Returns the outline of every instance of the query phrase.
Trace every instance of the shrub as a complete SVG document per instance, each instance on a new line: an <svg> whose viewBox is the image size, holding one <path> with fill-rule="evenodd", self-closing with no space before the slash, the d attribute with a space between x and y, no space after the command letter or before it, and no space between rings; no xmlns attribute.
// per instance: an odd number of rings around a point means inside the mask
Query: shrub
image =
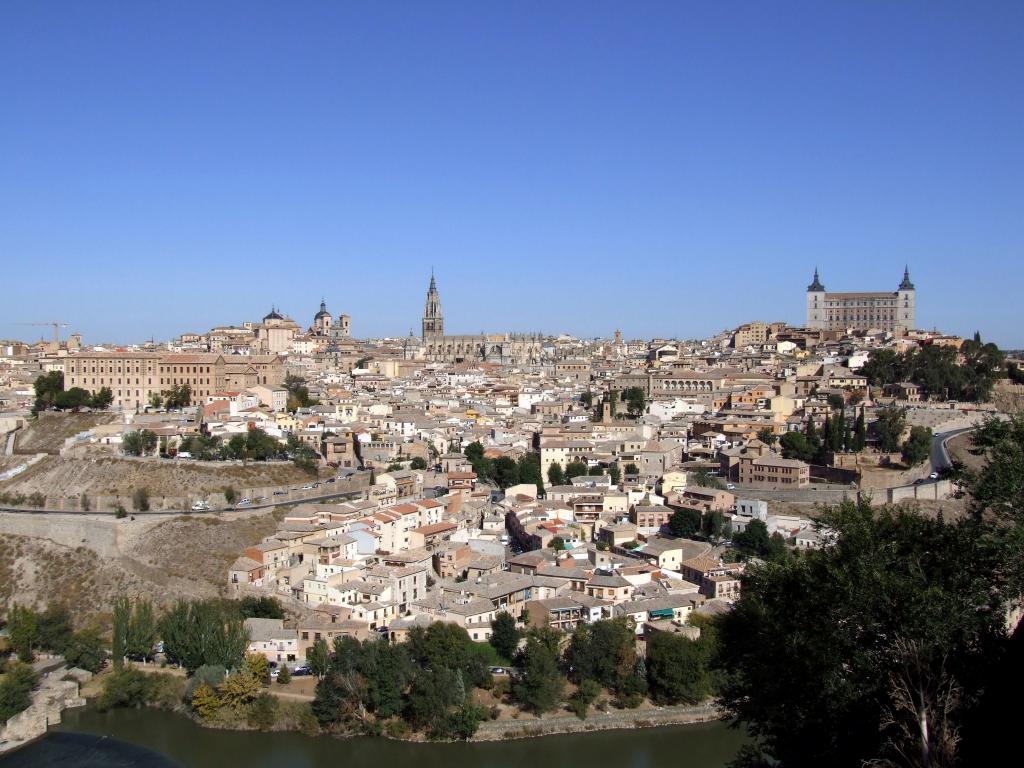
<svg viewBox="0 0 1024 768"><path fill-rule="evenodd" d="M278 712L278 701L276 697L264 691L250 704L247 716L247 722L249 726L262 731L271 730L276 723Z"/></svg>
<svg viewBox="0 0 1024 768"><path fill-rule="evenodd" d="M148 489L144 488L139 488L134 491L133 496L133 507L135 511L142 512L149 511L150 507Z"/></svg>

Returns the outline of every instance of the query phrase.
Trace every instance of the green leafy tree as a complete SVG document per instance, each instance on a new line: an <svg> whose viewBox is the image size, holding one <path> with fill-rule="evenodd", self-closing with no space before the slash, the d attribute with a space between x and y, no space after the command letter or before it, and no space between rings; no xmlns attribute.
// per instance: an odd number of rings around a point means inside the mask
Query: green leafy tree
<svg viewBox="0 0 1024 768"><path fill-rule="evenodd" d="M918 465L928 459L931 453L932 429L920 426L912 426L908 438L902 445L902 462L910 467Z"/></svg>
<svg viewBox="0 0 1024 768"><path fill-rule="evenodd" d="M0 681L0 722L5 723L10 718L28 708L32 701L32 692L38 684L39 677L29 664L21 662L15 662L8 665L5 673Z"/></svg>
<svg viewBox="0 0 1024 768"><path fill-rule="evenodd" d="M147 599L139 599L132 607L124 643L124 655L133 660L139 661L148 660L152 658L157 636L157 622L152 603Z"/></svg>
<svg viewBox="0 0 1024 768"><path fill-rule="evenodd" d="M553 486L560 486L565 484L565 477L561 465L557 462L553 462L548 469L547 475L549 484Z"/></svg>
<svg viewBox="0 0 1024 768"><path fill-rule="evenodd" d="M67 662L71 666L86 670L95 674L102 670L106 663L107 656L101 631L96 627L89 627L72 635L68 642L64 655Z"/></svg>
<svg viewBox="0 0 1024 768"><path fill-rule="evenodd" d="M494 461L494 480L500 488L504 489L519 483L519 470L517 462L508 456L503 456Z"/></svg>
<svg viewBox="0 0 1024 768"><path fill-rule="evenodd" d="M7 613L6 624L7 632L11 648L22 662L30 662L34 659L33 650L38 641L38 615L29 608L13 603Z"/></svg>
<svg viewBox="0 0 1024 768"><path fill-rule="evenodd" d="M624 467L623 471L626 476L637 476L640 474L639 469L635 463L629 462Z"/></svg>
<svg viewBox="0 0 1024 768"><path fill-rule="evenodd" d="M331 662L329 649L325 641L321 638L310 648L307 654L307 658L311 672L321 680L326 675L330 667Z"/></svg>
<svg viewBox="0 0 1024 768"><path fill-rule="evenodd" d="M687 508L681 508L676 511L669 520L668 527L670 533L674 536L682 538L689 538L694 536L701 530L701 514L698 510Z"/></svg>
<svg viewBox="0 0 1024 768"><path fill-rule="evenodd" d="M89 403L89 407L95 409L103 410L108 408L112 405L114 397L111 388L103 386L91 396Z"/></svg>
<svg viewBox="0 0 1024 768"><path fill-rule="evenodd" d="M880 410L874 425L879 450L885 453L892 453L900 451L902 438L906 422L905 417L906 413L905 409L892 406Z"/></svg>
<svg viewBox="0 0 1024 768"><path fill-rule="evenodd" d="M267 692L263 692L254 699L247 712L247 724L252 728L262 731L270 731L276 723L278 717L279 703L277 697Z"/></svg>
<svg viewBox="0 0 1024 768"><path fill-rule="evenodd" d="M811 461L814 457L816 450L807 441L805 434L798 432L787 432L780 438L780 445L783 457L789 459L794 459L806 462Z"/></svg>
<svg viewBox="0 0 1024 768"><path fill-rule="evenodd" d="M292 675L287 665L282 664L277 677L278 684L283 685L287 685L290 683Z"/></svg>
<svg viewBox="0 0 1024 768"><path fill-rule="evenodd" d="M58 395L64 392L64 377L62 371L53 371L42 375L36 379L33 385L35 395L35 399L32 411L33 415L37 415L40 411L48 410L54 407Z"/></svg>
<svg viewBox="0 0 1024 768"><path fill-rule="evenodd" d="M656 703L667 705L701 703L712 695L712 674L710 668L711 659L706 648L697 640L667 632L656 632L647 644L647 669L651 697Z"/></svg>
<svg viewBox="0 0 1024 768"><path fill-rule="evenodd" d="M248 634L238 613L217 600L191 601L180 600L162 616L158 625L160 635L164 642L165 653L170 661L177 663L190 672L205 666L215 665L230 669L238 668L248 644Z"/></svg>
<svg viewBox="0 0 1024 768"><path fill-rule="evenodd" d="M520 633L516 625L515 619L508 613L500 610L496 615L491 624L492 633L489 642L504 659L511 660L515 655L520 638Z"/></svg>
<svg viewBox="0 0 1024 768"><path fill-rule="evenodd" d="M223 492L224 497L227 504L230 505L234 504L238 499L238 492L234 487L229 485L224 487Z"/></svg>
<svg viewBox="0 0 1024 768"><path fill-rule="evenodd" d="M123 666L124 660L127 655L127 644L131 621L131 605L128 597L119 597L114 601L113 608L112 651L112 657L115 668Z"/></svg>
<svg viewBox="0 0 1024 768"><path fill-rule="evenodd" d="M573 478L588 475L588 465L581 461L570 461L566 466L564 474L565 480L567 482L571 482Z"/></svg>
<svg viewBox="0 0 1024 768"><path fill-rule="evenodd" d="M727 671L719 699L727 714L748 726L762 753L786 766L860 766L873 760L894 760L904 765L902 756L929 755L932 765L959 765L957 752L986 748L975 735L989 726L982 706L990 689L1006 674L1002 666L1012 645L1003 620L1006 594L1020 595L1019 533L993 520L963 519L950 523L901 509L877 509L848 501L823 513L821 522L835 538L833 545L746 571L742 598L722 619L719 665ZM773 643L770 663L764 656L765 643ZM962 765L986 764L961 755Z"/></svg>
<svg viewBox="0 0 1024 768"><path fill-rule="evenodd" d="M426 460L422 457L417 456L412 459L410 463L410 468L414 470L427 470L427 464Z"/></svg>
<svg viewBox="0 0 1024 768"><path fill-rule="evenodd" d="M762 442L769 446L774 446L778 439L778 438L773 429L769 427L764 427L758 431L757 438Z"/></svg>
<svg viewBox="0 0 1024 768"><path fill-rule="evenodd" d="M528 634L524 648L517 660L519 674L513 682L512 695L522 708L540 715L554 709L562 700L564 680L558 668L557 654L546 644L534 634Z"/></svg>
<svg viewBox="0 0 1024 768"><path fill-rule="evenodd" d="M642 387L629 387L621 392L621 400L625 402L627 407L627 412L634 417L639 417L645 411L645 393Z"/></svg>
<svg viewBox="0 0 1024 768"><path fill-rule="evenodd" d="M129 431L123 435L121 450L125 455L134 456L142 456L151 454L156 447L158 442L155 434L149 430L144 429L136 431Z"/></svg>
<svg viewBox="0 0 1024 768"><path fill-rule="evenodd" d="M530 452L521 456L518 461L519 483L529 483L535 485L539 494L544 492L543 480L541 472L540 458L537 453Z"/></svg>
<svg viewBox="0 0 1024 768"><path fill-rule="evenodd" d="M620 484L622 480L622 472L619 467L617 462L614 462L609 465L609 474L612 484L616 486Z"/></svg>
<svg viewBox="0 0 1024 768"><path fill-rule="evenodd" d="M73 631L70 611L65 603L51 601L43 612L38 614L36 643L40 647L48 650L56 654L63 654Z"/></svg>

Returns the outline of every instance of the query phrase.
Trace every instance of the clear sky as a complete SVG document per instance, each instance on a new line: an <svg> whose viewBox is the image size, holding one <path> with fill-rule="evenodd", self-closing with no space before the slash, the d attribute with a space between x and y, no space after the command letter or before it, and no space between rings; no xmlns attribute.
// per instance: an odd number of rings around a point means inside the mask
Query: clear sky
<svg viewBox="0 0 1024 768"><path fill-rule="evenodd" d="M598 336L621 328L627 337L700 336L753 319L804 321L804 292L816 264L829 290L895 290L907 262L918 289L918 325L964 334L976 330L1005 346L1023 346L1021 295L1024 276L1024 2L976 2L540 2L46 2L5 0L0 12L0 338L36 338L50 331L16 325L18 321L66 320L90 342L158 339L263 316L273 304L308 326L323 294L331 311L349 313L356 337L418 331L431 265L436 271L449 332L536 330Z"/></svg>

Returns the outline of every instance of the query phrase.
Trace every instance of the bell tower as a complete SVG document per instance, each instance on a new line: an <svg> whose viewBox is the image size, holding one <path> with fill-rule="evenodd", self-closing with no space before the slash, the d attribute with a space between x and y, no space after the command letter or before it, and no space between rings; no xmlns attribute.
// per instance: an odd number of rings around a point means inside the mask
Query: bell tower
<svg viewBox="0 0 1024 768"><path fill-rule="evenodd" d="M426 299L424 314L422 320L422 337L425 338L444 335L444 324L440 298L437 288L435 278L432 270L430 282Z"/></svg>

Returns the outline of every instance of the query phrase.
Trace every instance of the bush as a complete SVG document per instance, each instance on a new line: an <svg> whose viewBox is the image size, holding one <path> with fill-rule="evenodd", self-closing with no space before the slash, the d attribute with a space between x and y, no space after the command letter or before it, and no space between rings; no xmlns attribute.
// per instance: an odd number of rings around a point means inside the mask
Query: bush
<svg viewBox="0 0 1024 768"><path fill-rule="evenodd" d="M250 727L263 731L271 730L277 721L278 711L278 701L276 697L264 691L250 704L247 714L247 722Z"/></svg>
<svg viewBox="0 0 1024 768"><path fill-rule="evenodd" d="M277 682L281 685L286 685L290 683L292 677L289 669L286 665L282 665L277 678Z"/></svg>
<svg viewBox="0 0 1024 768"><path fill-rule="evenodd" d="M98 628L90 627L72 635L64 652L65 660L71 665L95 673L99 672L105 665L107 656L102 636Z"/></svg>
<svg viewBox="0 0 1024 768"><path fill-rule="evenodd" d="M125 509L121 503L117 502L114 509L115 514L115 518L120 519L127 517L127 513Z"/></svg>
<svg viewBox="0 0 1024 768"><path fill-rule="evenodd" d="M104 679L102 692L97 702L97 708L101 711L122 707L141 707L148 703L150 696L150 687L144 673L130 667L122 667L115 670Z"/></svg>
<svg viewBox="0 0 1024 768"><path fill-rule="evenodd" d="M134 491L133 496L133 507L135 511L142 512L149 511L150 507L148 489L144 488L139 488Z"/></svg>

